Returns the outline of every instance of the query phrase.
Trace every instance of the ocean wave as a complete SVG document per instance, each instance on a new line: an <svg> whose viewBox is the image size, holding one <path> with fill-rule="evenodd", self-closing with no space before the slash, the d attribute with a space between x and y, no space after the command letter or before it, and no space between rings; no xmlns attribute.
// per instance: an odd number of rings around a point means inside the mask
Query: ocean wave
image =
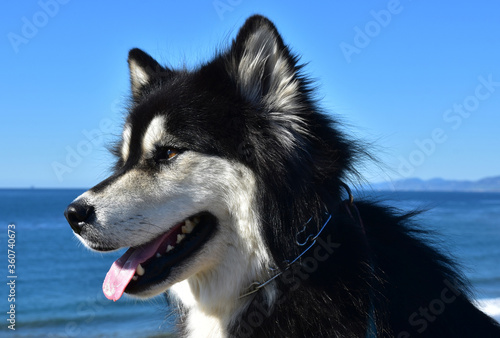
<svg viewBox="0 0 500 338"><path fill-rule="evenodd" d="M500 322L500 298L492 298L488 299L482 299L476 300L476 306L482 311L495 319Z"/></svg>

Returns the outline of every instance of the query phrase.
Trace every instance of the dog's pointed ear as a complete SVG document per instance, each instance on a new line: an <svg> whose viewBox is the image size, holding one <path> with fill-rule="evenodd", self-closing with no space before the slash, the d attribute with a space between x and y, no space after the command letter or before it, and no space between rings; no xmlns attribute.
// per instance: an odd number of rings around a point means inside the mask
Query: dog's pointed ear
<svg viewBox="0 0 500 338"><path fill-rule="evenodd" d="M131 88L134 100L137 100L141 97L144 87L163 77L168 76L172 73L172 71L163 67L148 54L137 48L135 48L129 51L128 62L130 72Z"/></svg>
<svg viewBox="0 0 500 338"><path fill-rule="evenodd" d="M298 69L296 57L292 55L272 22L266 18L255 14L247 20L240 30L232 45L230 52L230 74L235 80L241 94L247 99L256 103L264 101L265 105L269 105L278 110L280 105L290 103L290 99L298 94Z"/></svg>

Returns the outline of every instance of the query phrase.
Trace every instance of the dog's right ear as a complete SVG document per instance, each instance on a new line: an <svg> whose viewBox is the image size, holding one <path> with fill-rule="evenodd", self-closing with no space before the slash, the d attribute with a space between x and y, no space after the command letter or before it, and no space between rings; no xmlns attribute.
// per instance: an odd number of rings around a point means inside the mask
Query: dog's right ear
<svg viewBox="0 0 500 338"><path fill-rule="evenodd" d="M299 72L300 66L297 66L297 58L289 50L275 26L269 19L259 15L254 15L247 19L234 40L230 50L230 60L228 70L236 83L241 94L251 102L263 103L272 111L291 111L291 106L300 101L300 77Z"/></svg>
<svg viewBox="0 0 500 338"><path fill-rule="evenodd" d="M130 72L131 88L134 100L138 100L141 96L143 90L146 86L151 84L163 77L170 76L172 71L162 66L148 54L137 48L135 48L129 51L128 62Z"/></svg>

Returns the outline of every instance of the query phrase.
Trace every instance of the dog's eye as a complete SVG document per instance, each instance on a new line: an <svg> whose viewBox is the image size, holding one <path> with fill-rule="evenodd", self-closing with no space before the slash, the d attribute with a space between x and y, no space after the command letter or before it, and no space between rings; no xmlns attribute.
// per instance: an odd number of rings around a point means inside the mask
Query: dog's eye
<svg viewBox="0 0 500 338"><path fill-rule="evenodd" d="M158 147L155 149L154 158L153 156L154 161L158 163L167 161L173 158L178 155L181 151L179 149L171 147Z"/></svg>

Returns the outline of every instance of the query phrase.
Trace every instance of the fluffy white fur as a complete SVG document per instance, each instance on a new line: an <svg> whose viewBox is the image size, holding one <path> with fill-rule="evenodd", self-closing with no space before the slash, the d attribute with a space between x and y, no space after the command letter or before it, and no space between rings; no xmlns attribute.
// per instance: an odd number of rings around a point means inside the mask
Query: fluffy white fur
<svg viewBox="0 0 500 338"><path fill-rule="evenodd" d="M129 60L129 66L132 92L134 96L139 96L141 89L141 87L149 83L150 79L147 70L140 66L133 60Z"/></svg>
<svg viewBox="0 0 500 338"><path fill-rule="evenodd" d="M154 117L150 123L143 137L142 142L142 146L143 154L145 154L145 158L151 157L156 145L160 145L165 144L165 131L164 125L165 127L166 120L165 116L160 115Z"/></svg>
<svg viewBox="0 0 500 338"><path fill-rule="evenodd" d="M124 127L122 134L122 138L121 155L124 162L126 162L128 158L129 154L130 143L131 133L132 126L131 125L127 123Z"/></svg>

